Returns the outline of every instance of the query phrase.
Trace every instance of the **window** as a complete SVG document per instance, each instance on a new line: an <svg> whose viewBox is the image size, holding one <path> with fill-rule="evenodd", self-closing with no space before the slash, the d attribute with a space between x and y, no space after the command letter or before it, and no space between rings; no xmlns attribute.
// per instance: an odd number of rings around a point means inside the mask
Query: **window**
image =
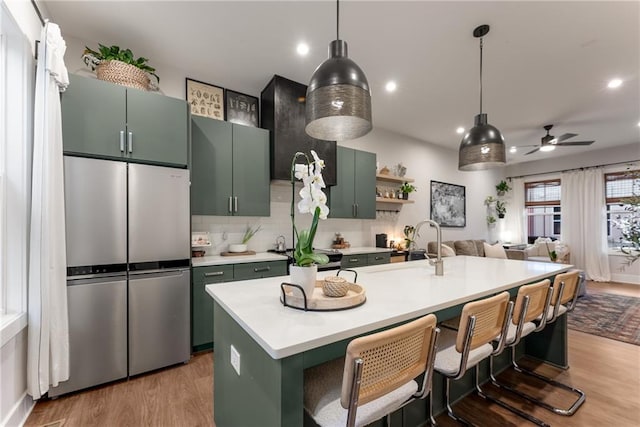
<svg viewBox="0 0 640 427"><path fill-rule="evenodd" d="M559 179L532 182L525 183L525 206L527 218L527 232L531 243L538 237L553 237L559 240L561 232L561 213L560 206L561 184Z"/></svg>
<svg viewBox="0 0 640 427"><path fill-rule="evenodd" d="M623 243L621 230L613 224L616 221L631 217L630 205L625 203L625 199L635 196L640 196L640 170L636 171L632 171L612 173L605 174L605 193L607 209L607 235L609 247L616 247Z"/></svg>

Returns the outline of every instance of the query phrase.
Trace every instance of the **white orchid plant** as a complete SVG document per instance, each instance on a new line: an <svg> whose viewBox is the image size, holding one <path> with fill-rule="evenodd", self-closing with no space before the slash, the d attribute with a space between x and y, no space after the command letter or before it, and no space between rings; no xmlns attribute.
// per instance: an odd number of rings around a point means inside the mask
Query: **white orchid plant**
<svg viewBox="0 0 640 427"><path fill-rule="evenodd" d="M326 264L329 260L326 255L314 253L313 248L313 242L317 229L319 219L326 219L329 212L327 205L327 197L323 191L325 184L321 173L325 165L323 160L318 157L315 151L311 150L313 163L305 153L297 152L292 159L291 176L292 191L291 216L294 232L297 241L294 250L293 257L297 266L310 266L314 264ZM296 204L300 213L312 213L313 217L310 229L298 231L295 224L295 180L301 180L303 185L299 193L301 200ZM296 164L297 159L302 157L306 160L306 164Z"/></svg>

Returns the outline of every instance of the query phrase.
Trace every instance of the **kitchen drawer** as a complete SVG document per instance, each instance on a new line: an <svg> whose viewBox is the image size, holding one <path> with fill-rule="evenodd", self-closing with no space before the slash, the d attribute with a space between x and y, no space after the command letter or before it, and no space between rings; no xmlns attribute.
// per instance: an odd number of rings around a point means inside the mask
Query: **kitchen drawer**
<svg viewBox="0 0 640 427"><path fill-rule="evenodd" d="M197 267L193 269L193 282L199 284L205 284L218 283L232 281L234 278L234 274L233 265L217 265L215 266Z"/></svg>
<svg viewBox="0 0 640 427"><path fill-rule="evenodd" d="M360 267L368 265L367 254L359 254L357 255L343 256L341 263L341 268L345 269L348 268Z"/></svg>
<svg viewBox="0 0 640 427"><path fill-rule="evenodd" d="M286 261L270 261L268 262L247 263L237 264L233 265L234 275L234 280L245 280L270 277L285 275L287 274Z"/></svg>
<svg viewBox="0 0 640 427"><path fill-rule="evenodd" d="M373 253L367 254L367 259L368 265L370 265L385 264L390 263L390 252L381 252L379 253Z"/></svg>

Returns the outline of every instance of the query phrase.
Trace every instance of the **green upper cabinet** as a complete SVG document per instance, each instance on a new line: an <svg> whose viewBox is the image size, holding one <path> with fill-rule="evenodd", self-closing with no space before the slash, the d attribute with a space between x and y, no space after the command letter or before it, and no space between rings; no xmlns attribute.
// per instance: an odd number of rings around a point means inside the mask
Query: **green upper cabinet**
<svg viewBox="0 0 640 427"><path fill-rule="evenodd" d="M375 219L376 154L339 146L337 150L337 184L329 190L330 217L341 218Z"/></svg>
<svg viewBox="0 0 640 427"><path fill-rule="evenodd" d="M92 78L70 75L70 85L62 96L62 122L64 151L71 154L180 166L186 166L188 152L187 139L187 106L185 101L135 89L128 88Z"/></svg>
<svg viewBox="0 0 640 427"><path fill-rule="evenodd" d="M269 141L269 132L263 129L245 126L203 117L193 116L191 133L192 151L192 178L191 189L192 213L196 215L205 215L270 216Z"/></svg>

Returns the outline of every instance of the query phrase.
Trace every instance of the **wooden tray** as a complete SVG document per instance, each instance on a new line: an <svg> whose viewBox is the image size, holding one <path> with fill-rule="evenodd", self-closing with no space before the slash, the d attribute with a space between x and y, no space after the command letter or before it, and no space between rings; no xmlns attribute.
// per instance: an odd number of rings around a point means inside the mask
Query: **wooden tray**
<svg viewBox="0 0 640 427"><path fill-rule="evenodd" d="M366 293L364 288L358 284L349 282L349 291L344 297L329 297L325 295L322 290L323 280L317 280L312 297L306 299L306 309L305 306L305 298L302 294L301 290L293 285L286 283L281 284L282 293L279 300L286 306L307 311L332 311L343 310L360 306L366 302Z"/></svg>
<svg viewBox="0 0 640 427"><path fill-rule="evenodd" d="M237 256L256 255L256 252L254 251L246 251L244 252L221 252L220 256Z"/></svg>

